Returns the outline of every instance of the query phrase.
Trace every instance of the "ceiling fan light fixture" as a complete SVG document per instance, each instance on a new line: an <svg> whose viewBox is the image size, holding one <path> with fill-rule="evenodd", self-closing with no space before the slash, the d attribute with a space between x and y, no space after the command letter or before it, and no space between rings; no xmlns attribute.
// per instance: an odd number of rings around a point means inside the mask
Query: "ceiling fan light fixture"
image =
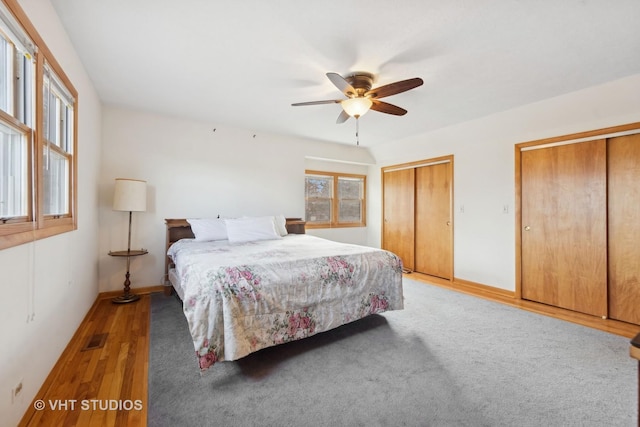
<svg viewBox="0 0 640 427"><path fill-rule="evenodd" d="M343 109L349 116L353 117L358 118L365 114L369 110L373 103L368 97L354 97L341 101L340 103Z"/></svg>

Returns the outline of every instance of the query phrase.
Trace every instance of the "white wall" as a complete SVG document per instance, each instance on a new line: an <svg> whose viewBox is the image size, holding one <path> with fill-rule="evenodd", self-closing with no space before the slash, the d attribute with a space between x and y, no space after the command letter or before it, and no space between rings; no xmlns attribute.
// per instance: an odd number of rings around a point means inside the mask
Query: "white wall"
<svg viewBox="0 0 640 427"><path fill-rule="evenodd" d="M357 164L373 164L373 159L368 150L352 146L291 138L277 135L257 133L250 131L113 107L105 107L103 117L103 134L102 171L100 179L100 239L99 263L101 292L122 289L125 271L123 259L107 256L110 250L126 249L128 213L111 211L114 179L120 177L146 180L148 184L148 211L133 214L132 248L145 247L150 253L132 260L131 271L132 288L159 285L164 272L165 250L165 218L171 218L282 214L292 217L304 217L304 173L308 157L354 162L346 168L354 173L364 170ZM359 232L346 231L348 240L365 242L367 234L364 229Z"/></svg>
<svg viewBox="0 0 640 427"><path fill-rule="evenodd" d="M371 200L381 200L380 168L384 166L454 154L454 277L512 291L515 287L515 178L514 147L517 143L597 129L640 121L640 74L602 85L522 107L415 137L371 148L377 165L370 168L368 180ZM381 240L381 209L369 209L369 245L378 246ZM504 206L508 206L508 213L503 213Z"/></svg>
<svg viewBox="0 0 640 427"><path fill-rule="evenodd" d="M0 425L12 426L17 424L96 298L98 292L97 255L98 246L96 240L98 232L97 191L99 160L101 106L92 84L67 37L49 1L39 0L21 0L20 4L76 88L79 93L78 154L78 230L0 251L0 292L3 296L0 300L0 397ZM15 402L11 403L11 390L21 379L23 383L23 391Z"/></svg>

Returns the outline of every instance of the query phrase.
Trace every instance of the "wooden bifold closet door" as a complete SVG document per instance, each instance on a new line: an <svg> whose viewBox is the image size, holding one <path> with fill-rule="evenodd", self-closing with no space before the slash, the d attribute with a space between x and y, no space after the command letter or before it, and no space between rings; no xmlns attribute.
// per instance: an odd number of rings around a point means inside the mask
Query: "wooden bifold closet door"
<svg viewBox="0 0 640 427"><path fill-rule="evenodd" d="M609 317L631 323L640 324L640 134L611 138L608 142L608 256L609 261L608 274Z"/></svg>
<svg viewBox="0 0 640 427"><path fill-rule="evenodd" d="M427 161L395 166L383 171L383 233L382 247L397 254L403 261L404 268L410 270L450 280L453 275L452 189L453 165L453 156L448 156Z"/></svg>
<svg viewBox="0 0 640 427"><path fill-rule="evenodd" d="M437 164L416 168L416 195L415 218L415 271L434 276L448 279L452 278L452 250L451 227L451 201L450 162Z"/></svg>
<svg viewBox="0 0 640 427"><path fill-rule="evenodd" d="M414 204L415 182L415 170L411 168L406 168L383 173L383 236L382 247L387 250L399 256L403 262L403 268L410 270L414 270Z"/></svg>
<svg viewBox="0 0 640 427"><path fill-rule="evenodd" d="M521 286L522 298L593 315L640 325L640 132L629 135L605 137L589 141L537 147L524 147L520 153L521 227Z"/></svg>
<svg viewBox="0 0 640 427"><path fill-rule="evenodd" d="M593 141L522 151L521 158L522 225L521 237L522 271L522 298L597 316L605 316L607 312L607 292L606 287L607 271L606 140Z"/></svg>

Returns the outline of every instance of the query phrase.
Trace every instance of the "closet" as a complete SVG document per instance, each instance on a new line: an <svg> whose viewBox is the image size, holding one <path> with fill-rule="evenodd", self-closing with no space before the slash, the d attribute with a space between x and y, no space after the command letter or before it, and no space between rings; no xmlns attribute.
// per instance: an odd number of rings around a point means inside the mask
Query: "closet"
<svg viewBox="0 0 640 427"><path fill-rule="evenodd" d="M640 324L640 244L640 132L640 125L635 129L632 125L577 135L549 142L523 144L516 146L521 211L519 221L519 286L522 298L596 316Z"/></svg>
<svg viewBox="0 0 640 427"><path fill-rule="evenodd" d="M403 260L404 269L451 280L453 273L452 181L453 173L453 155L434 159L382 168L383 214L382 247L397 254Z"/></svg>

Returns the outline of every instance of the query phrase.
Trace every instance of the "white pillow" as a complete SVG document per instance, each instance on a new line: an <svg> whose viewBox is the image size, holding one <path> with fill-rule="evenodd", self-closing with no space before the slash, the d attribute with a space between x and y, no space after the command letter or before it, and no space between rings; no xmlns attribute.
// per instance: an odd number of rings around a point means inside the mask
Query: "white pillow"
<svg viewBox="0 0 640 427"><path fill-rule="evenodd" d="M285 236L289 234L286 227L286 219L284 215L277 215L275 216L253 217L246 216L240 217L246 219L267 218L271 218L274 223L276 231L280 236Z"/></svg>
<svg viewBox="0 0 640 427"><path fill-rule="evenodd" d="M253 218L245 218L229 219L225 220L228 238L230 242L238 243L251 241L280 239L281 237L276 230L274 219L273 217L255 217Z"/></svg>
<svg viewBox="0 0 640 427"><path fill-rule="evenodd" d="M187 220L191 226L196 241L204 241L227 240L228 238L225 220L221 219L215 219L188 219Z"/></svg>
<svg viewBox="0 0 640 427"><path fill-rule="evenodd" d="M276 229L276 230L280 236L284 236L288 235L288 232L286 228L286 219L284 215L277 215L273 217L273 218Z"/></svg>

